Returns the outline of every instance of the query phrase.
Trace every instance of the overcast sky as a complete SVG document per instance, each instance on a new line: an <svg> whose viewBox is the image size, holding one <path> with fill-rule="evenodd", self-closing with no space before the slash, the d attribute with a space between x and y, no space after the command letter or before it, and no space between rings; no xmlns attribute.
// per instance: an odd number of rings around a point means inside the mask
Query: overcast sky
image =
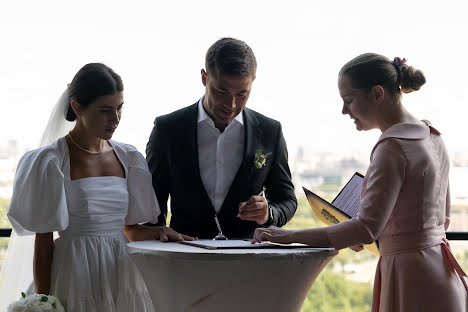
<svg viewBox="0 0 468 312"><path fill-rule="evenodd" d="M20 140L22 145L36 147L51 110L59 96L79 68L90 62L104 62L121 75L125 86L125 101L123 119L113 138L134 145L143 153L155 117L196 102L204 92L199 70L204 67L204 56L209 46L220 37L231 36L244 40L253 48L258 60L258 71L248 106L282 122L285 136L292 155L300 144L309 152L330 152L348 155L359 153L368 154L380 133L376 130L365 133L356 131L349 117L341 115L341 102L337 88L337 73L344 63L363 52L376 52L392 58L396 56L408 58L408 64L425 71L427 83L420 91L404 96L403 100L407 109L421 119L428 119L443 133L449 152L468 152L466 121L468 110L467 92L468 52L466 37L468 33L467 8L463 1L311 1L220 1L93 1L2 1L0 5L0 134L0 146L10 139Z"/></svg>

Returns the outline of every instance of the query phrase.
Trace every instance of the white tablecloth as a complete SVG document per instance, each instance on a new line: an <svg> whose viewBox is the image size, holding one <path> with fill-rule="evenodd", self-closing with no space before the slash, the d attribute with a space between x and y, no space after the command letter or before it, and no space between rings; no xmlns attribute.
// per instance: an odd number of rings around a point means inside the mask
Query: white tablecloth
<svg viewBox="0 0 468 312"><path fill-rule="evenodd" d="M337 252L333 248L261 249L244 249L210 250L174 243L164 243L157 241L143 241L128 244L127 248L132 258L140 270L150 292L156 312L186 312L190 311L242 312L255 311L290 312L299 311L312 284L321 271Z"/></svg>

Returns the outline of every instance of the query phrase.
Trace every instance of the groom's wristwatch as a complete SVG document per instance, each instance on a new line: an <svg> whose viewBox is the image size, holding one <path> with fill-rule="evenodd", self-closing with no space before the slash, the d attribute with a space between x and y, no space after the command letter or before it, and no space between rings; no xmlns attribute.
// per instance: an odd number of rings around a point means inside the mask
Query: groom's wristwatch
<svg viewBox="0 0 468 312"><path fill-rule="evenodd" d="M262 225L265 227L270 227L268 226L273 225L273 210L271 206L269 204L268 207L268 217L267 221Z"/></svg>

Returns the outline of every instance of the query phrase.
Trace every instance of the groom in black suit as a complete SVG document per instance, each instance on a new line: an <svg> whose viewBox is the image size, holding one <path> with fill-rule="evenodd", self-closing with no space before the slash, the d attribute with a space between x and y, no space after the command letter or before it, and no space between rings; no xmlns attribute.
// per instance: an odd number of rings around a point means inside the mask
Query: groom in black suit
<svg viewBox="0 0 468 312"><path fill-rule="evenodd" d="M297 204L288 163L287 149L280 123L245 107L255 78L257 64L254 53L245 42L231 38L222 38L213 44L207 52L205 63L206 70L201 70L202 83L206 87L204 96L196 103L166 115L157 117L146 150L148 164L153 177L153 185L162 212L159 218L159 225L166 225L168 196L170 196L171 226L176 231L199 238L214 238L218 232L214 216L218 217L223 234L229 238L252 238L255 228L273 225L281 227L292 218L297 208Z"/></svg>

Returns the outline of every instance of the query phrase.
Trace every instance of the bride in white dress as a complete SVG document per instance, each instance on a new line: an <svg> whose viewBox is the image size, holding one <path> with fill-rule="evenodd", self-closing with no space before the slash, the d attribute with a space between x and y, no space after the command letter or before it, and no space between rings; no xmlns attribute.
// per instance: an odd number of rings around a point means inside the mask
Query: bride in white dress
<svg viewBox="0 0 468 312"><path fill-rule="evenodd" d="M104 64L93 63L86 65L78 71L63 97L65 102L61 117L71 121L76 120L76 125L66 136L60 138L52 144L26 153L18 164L13 193L8 215L14 230L19 235L36 234L34 249L34 283L36 293L56 295L68 311L76 312L139 311L155 311L141 275L126 251L126 243L130 240L159 239L163 241L193 239L165 227L149 227L138 224L145 222L156 222L160 211L152 186L152 179L144 157L132 146L110 140L121 119L123 100L123 86L120 76ZM58 231L60 237L53 242L53 231Z"/></svg>

